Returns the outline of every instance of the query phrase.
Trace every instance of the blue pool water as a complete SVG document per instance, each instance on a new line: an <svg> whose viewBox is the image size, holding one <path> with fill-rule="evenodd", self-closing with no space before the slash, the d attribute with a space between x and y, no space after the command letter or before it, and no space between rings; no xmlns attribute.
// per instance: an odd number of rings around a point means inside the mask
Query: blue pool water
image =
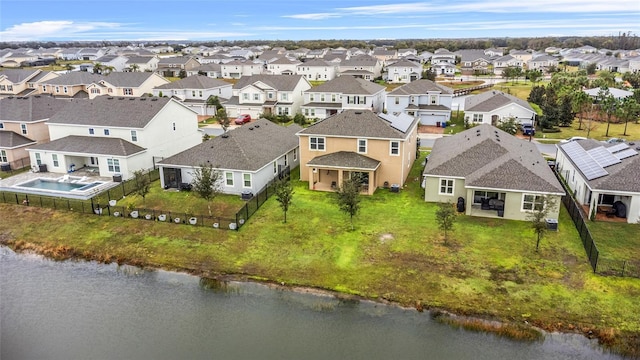
<svg viewBox="0 0 640 360"><path fill-rule="evenodd" d="M22 187L34 188L48 190L60 191L64 191L68 192L74 190L86 190L101 184L100 182L95 182L87 184L83 183L59 182L58 180L36 179L19 185Z"/></svg>

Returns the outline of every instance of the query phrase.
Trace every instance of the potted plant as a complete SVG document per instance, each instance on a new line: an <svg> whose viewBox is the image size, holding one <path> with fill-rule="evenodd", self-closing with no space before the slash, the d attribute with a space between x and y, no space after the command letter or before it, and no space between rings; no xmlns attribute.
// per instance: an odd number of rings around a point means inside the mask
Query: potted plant
<svg viewBox="0 0 640 360"><path fill-rule="evenodd" d="M191 225L195 225L197 222L197 217L191 217L190 219L189 217L189 222Z"/></svg>
<svg viewBox="0 0 640 360"><path fill-rule="evenodd" d="M174 218L174 220L175 223L180 223L181 221L182 220L178 217Z"/></svg>
<svg viewBox="0 0 640 360"><path fill-rule="evenodd" d="M162 214L158 215L157 219L162 222L166 221L166 214Z"/></svg>
<svg viewBox="0 0 640 360"><path fill-rule="evenodd" d="M145 214L145 218L146 220L150 220L152 219L152 215L150 214Z"/></svg>
<svg viewBox="0 0 640 360"><path fill-rule="evenodd" d="M119 217L120 216L120 212L116 211L112 214L116 217Z"/></svg>
<svg viewBox="0 0 640 360"><path fill-rule="evenodd" d="M134 210L130 212L130 216L133 218L138 218L139 214L137 210Z"/></svg>
<svg viewBox="0 0 640 360"><path fill-rule="evenodd" d="M213 223L213 227L215 228L219 228L219 223L215 222L217 223Z"/></svg>
<svg viewBox="0 0 640 360"><path fill-rule="evenodd" d="M116 200L112 199L111 201L110 199L108 203L110 207L112 207L116 206L117 202Z"/></svg>

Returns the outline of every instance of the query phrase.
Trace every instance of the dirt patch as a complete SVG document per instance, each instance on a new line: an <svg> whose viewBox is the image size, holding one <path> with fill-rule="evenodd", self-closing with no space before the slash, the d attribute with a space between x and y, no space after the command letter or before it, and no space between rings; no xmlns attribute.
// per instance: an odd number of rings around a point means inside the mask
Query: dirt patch
<svg viewBox="0 0 640 360"><path fill-rule="evenodd" d="M418 133L437 134L443 134L444 132L444 128L430 125L419 125L418 129Z"/></svg>

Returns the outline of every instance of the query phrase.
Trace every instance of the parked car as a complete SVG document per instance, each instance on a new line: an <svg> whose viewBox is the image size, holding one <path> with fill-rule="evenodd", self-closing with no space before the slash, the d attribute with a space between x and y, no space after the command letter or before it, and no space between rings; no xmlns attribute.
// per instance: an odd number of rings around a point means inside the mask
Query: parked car
<svg viewBox="0 0 640 360"><path fill-rule="evenodd" d="M239 115L234 121L236 125L242 125L251 121L251 116L248 114L241 114L243 115Z"/></svg>
<svg viewBox="0 0 640 360"><path fill-rule="evenodd" d="M561 140L560 143L565 143L578 140L585 140L588 138L579 136L575 136L565 139Z"/></svg>
<svg viewBox="0 0 640 360"><path fill-rule="evenodd" d="M532 124L524 124L521 126L521 130L524 136L525 135L531 136L535 135L535 129Z"/></svg>
<svg viewBox="0 0 640 360"><path fill-rule="evenodd" d="M610 144L621 143L626 141L625 139L619 138L610 138L610 139L603 141Z"/></svg>

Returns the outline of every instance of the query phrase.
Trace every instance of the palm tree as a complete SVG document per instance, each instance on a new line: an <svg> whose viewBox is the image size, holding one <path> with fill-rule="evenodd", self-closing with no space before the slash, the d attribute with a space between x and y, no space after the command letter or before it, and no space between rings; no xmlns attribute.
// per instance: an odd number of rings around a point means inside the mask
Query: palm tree
<svg viewBox="0 0 640 360"><path fill-rule="evenodd" d="M628 97L623 99L621 105L618 110L618 114L617 115L625 121L624 133L622 134L627 137L627 127L629 120L636 119L640 113L640 104L632 97Z"/></svg>
<svg viewBox="0 0 640 360"><path fill-rule="evenodd" d="M103 65L100 63L94 63L93 68L93 72L97 74L102 74L103 70Z"/></svg>
<svg viewBox="0 0 640 360"><path fill-rule="evenodd" d="M582 130L582 126L583 114L586 109L591 106L592 102L593 102L592 98L588 94L581 90L579 90L574 92L572 97L573 103L573 110L579 114L579 125L578 130Z"/></svg>
<svg viewBox="0 0 640 360"><path fill-rule="evenodd" d="M138 72L140 68L139 65L134 63L135 64L131 64L129 67L130 72Z"/></svg>
<svg viewBox="0 0 640 360"><path fill-rule="evenodd" d="M608 137L609 130L610 126L611 117L616 113L619 106L619 100L612 95L607 87L604 87L599 90L598 97L600 105L600 110L605 112L607 116L607 127L605 136Z"/></svg>

